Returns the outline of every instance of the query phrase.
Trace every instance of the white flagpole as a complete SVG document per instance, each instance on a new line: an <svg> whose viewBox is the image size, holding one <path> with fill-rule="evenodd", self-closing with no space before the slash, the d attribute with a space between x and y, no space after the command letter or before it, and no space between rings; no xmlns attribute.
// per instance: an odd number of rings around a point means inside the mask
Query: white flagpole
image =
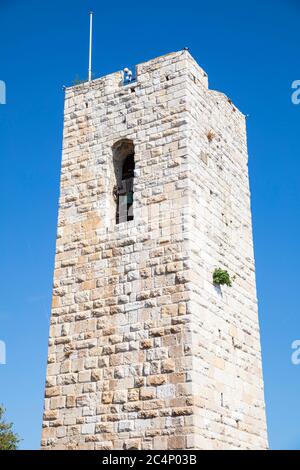
<svg viewBox="0 0 300 470"><path fill-rule="evenodd" d="M93 24L93 12L91 12L89 13L90 17L90 29L89 48L89 60L88 77L88 81L90 82L92 79L92 42Z"/></svg>

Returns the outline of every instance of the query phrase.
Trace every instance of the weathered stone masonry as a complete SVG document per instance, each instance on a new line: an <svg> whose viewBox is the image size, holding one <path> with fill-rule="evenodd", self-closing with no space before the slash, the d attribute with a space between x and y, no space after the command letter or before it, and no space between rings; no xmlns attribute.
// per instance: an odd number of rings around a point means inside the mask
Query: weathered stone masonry
<svg viewBox="0 0 300 470"><path fill-rule="evenodd" d="M123 86L121 71L66 90L60 201L42 441L42 448L83 449L171 449L190 448L213 449L264 449L267 445L252 239L245 118L223 94L208 89L207 76L186 50L163 56L137 66L137 83ZM113 145L122 140L133 143L135 163L133 220L116 224L114 190L116 179L113 160ZM217 266L227 269L233 279L233 286L217 289L212 283L212 273Z"/></svg>

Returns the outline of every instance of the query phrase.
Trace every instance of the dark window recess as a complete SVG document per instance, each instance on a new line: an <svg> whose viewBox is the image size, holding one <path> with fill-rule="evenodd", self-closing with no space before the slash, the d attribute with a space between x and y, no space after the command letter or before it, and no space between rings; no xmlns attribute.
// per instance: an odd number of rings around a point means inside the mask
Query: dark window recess
<svg viewBox="0 0 300 470"><path fill-rule="evenodd" d="M133 191L134 169L134 155L132 154L127 157L124 162L122 170L122 176L121 185L117 189L117 203L116 224L128 221L133 220Z"/></svg>
<svg viewBox="0 0 300 470"><path fill-rule="evenodd" d="M114 189L114 195L116 202L116 222L117 224L128 221L133 220L133 216L134 180L134 170L135 166L134 155L134 147L132 141L123 141L117 147L115 151L115 156L114 163L117 183Z"/></svg>

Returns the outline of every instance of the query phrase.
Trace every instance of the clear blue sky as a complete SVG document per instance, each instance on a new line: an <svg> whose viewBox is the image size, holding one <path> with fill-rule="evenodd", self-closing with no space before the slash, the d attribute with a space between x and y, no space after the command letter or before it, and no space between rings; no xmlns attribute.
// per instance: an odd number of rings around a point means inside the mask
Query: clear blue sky
<svg viewBox="0 0 300 470"><path fill-rule="evenodd" d="M79 0L50 1L26 0L0 0L0 79L7 83L7 104L0 106L0 150L1 172L0 207L2 220L0 234L1 257L0 338L7 343L7 366L0 365L0 400L7 408L7 413L23 439L22 449L39 448L53 267L54 260L61 152L63 106L63 85L70 85L77 75L84 79L87 74L88 12L91 7L95 11L94 66L95 75L100 76L186 46L209 75L210 87L225 92L244 113L248 115L248 138L254 232L265 386L270 445L274 448L300 449L300 366L291 365L291 342L300 337L299 278L299 172L300 168L299 147L300 107L291 104L291 82L300 78L300 6L297 0L193 1L119 1L107 2Z"/></svg>

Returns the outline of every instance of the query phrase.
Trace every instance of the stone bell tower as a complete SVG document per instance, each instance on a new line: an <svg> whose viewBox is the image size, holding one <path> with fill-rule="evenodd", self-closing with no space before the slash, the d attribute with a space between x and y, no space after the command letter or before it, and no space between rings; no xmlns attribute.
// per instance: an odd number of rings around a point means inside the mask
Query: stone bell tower
<svg viewBox="0 0 300 470"><path fill-rule="evenodd" d="M137 65L135 81L124 83L121 71L66 89L60 200L42 440L42 448L65 449L265 449L267 442L252 236L245 122L244 117L224 94L208 89L207 76L185 49ZM213 273L216 268L228 271L233 287L213 285Z"/></svg>

